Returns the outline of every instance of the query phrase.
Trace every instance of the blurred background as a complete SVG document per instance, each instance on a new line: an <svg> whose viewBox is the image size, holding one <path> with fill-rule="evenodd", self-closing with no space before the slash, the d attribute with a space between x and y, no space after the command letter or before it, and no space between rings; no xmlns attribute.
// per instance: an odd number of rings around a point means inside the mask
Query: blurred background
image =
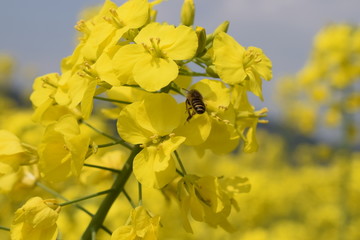
<svg viewBox="0 0 360 240"><path fill-rule="evenodd" d="M204 174L239 174L249 177L253 190L239 201L241 211L232 221L239 230L235 235L226 235L223 230L210 232L214 239L276 240L299 239L360 239L360 137L360 83L360 17L359 12L360 4L359 0L302 0L272 0L196 0L195 25L202 26L211 32L225 20L231 21L228 33L244 46L260 47L273 62L273 80L263 83L264 103L254 97L250 98L251 103L258 109L269 107L268 124L259 124L258 133L260 149L258 153L248 154L236 152L229 157L218 157L208 153L202 161L194 163L194 169L203 169ZM73 27L79 19L79 14L84 8L103 3L99 0L48 1L44 0L28 1L0 1L0 72L1 94L30 108L27 100L34 77L51 72L58 72L61 59L71 54L76 44L76 31ZM179 24L182 0L167 0L155 8L159 10L158 21L165 21L171 24ZM195 239L209 237L209 230L202 223L196 225L197 235L177 235L177 231L162 233L169 239ZM5 109L0 109L0 125L4 128L11 128ZM2 98L0 106L13 106L4 103L6 99ZM119 5L125 1L114 1ZM5 80L10 84L4 85Z"/></svg>

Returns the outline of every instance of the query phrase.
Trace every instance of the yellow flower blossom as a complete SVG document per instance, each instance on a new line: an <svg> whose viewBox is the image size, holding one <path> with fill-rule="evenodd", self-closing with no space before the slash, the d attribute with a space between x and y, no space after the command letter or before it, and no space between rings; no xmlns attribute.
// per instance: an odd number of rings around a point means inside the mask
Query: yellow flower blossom
<svg viewBox="0 0 360 240"><path fill-rule="evenodd" d="M91 25L89 36L86 40L82 49L82 53L87 60L95 60L108 48L116 44L129 29L134 29L142 27L148 20L149 16L149 10L150 6L147 0L129 0L119 7L114 3L108 0L104 4L102 11L96 16L100 19L95 22L92 20L88 21Z"/></svg>
<svg viewBox="0 0 360 240"><path fill-rule="evenodd" d="M234 86L232 89L232 96L231 101L235 110L236 116L236 121L235 125L238 133L242 138L244 142L243 151L248 153L258 151L258 145L256 137L256 131L258 122L262 120L258 119L266 116L267 109L265 108L259 111L255 111L254 107L249 103L245 89L241 86Z"/></svg>
<svg viewBox="0 0 360 240"><path fill-rule="evenodd" d="M117 124L117 129L120 136L126 141L133 144L141 144L143 148L136 156L133 163L133 171L135 176L139 182L146 186L152 187L161 188L170 182L175 176L175 164L171 154L179 145L185 141L185 137L179 136L174 136L173 130L180 124L182 110L173 98L166 94L163 93L159 94L154 94L146 97L141 101L133 103L125 107L120 113Z"/></svg>
<svg viewBox="0 0 360 240"><path fill-rule="evenodd" d="M131 211L131 224L129 225L122 226L116 229L111 236L111 240L132 240L139 239L154 240L158 239L158 231L159 227L160 217L158 216L151 217L147 210L143 206L139 206Z"/></svg>
<svg viewBox="0 0 360 240"><path fill-rule="evenodd" d="M54 96L55 93L57 89L58 84L60 77L58 73L50 73L45 75L38 77L34 80L33 87L33 91L31 95L30 94L30 99L32 103L35 108L35 111L33 115L33 119L36 121L40 121L44 113L55 103Z"/></svg>
<svg viewBox="0 0 360 240"><path fill-rule="evenodd" d="M183 223L186 231L193 232L188 218L188 213L190 213L194 220L208 223L210 226L215 227L219 226L230 232L234 230L233 228L227 219L230 214L233 205L238 211L238 207L234 198L234 194L245 192L249 192L250 186L246 178L221 179L211 176L199 177L195 175L186 175L178 184L178 198L181 210Z"/></svg>
<svg viewBox="0 0 360 240"><path fill-rule="evenodd" d="M37 153L35 148L31 146L21 142L19 138L10 132L5 130L0 130L0 176L13 173L17 171L21 165L27 165L36 162L38 158Z"/></svg>
<svg viewBox="0 0 360 240"><path fill-rule="evenodd" d="M263 53L261 49L254 47L249 47L246 49L238 43L229 35L224 32L220 32L215 36L213 44L214 58L214 63L217 73L223 81L231 85L240 84L246 87L246 89L252 92L262 100L262 83L261 78L269 81L272 77L272 64L269 58Z"/></svg>
<svg viewBox="0 0 360 240"><path fill-rule="evenodd" d="M41 239L46 240L54 240L57 238L58 230L56 222L59 216L60 208L56 200L52 199L44 200L39 197L33 197L27 201L24 205L15 212L15 216L12 223L10 232L12 240L20 240L24 239L31 240L37 240Z"/></svg>
<svg viewBox="0 0 360 240"><path fill-rule="evenodd" d="M70 115L65 115L56 123L50 125L46 128L42 142L38 145L39 161L39 165L41 176L48 181L53 182L63 181L72 175L79 176L81 170L87 153L88 152L90 140L87 134L82 133L74 116Z"/></svg>
<svg viewBox="0 0 360 240"><path fill-rule="evenodd" d="M206 111L203 115L196 114L188 121L181 125L176 129L175 133L186 137L184 144L192 146L198 146L198 149L206 149L208 148L219 153L219 151L214 149L220 149L224 147L224 152L228 152L229 146L234 146L234 144L229 144L229 136L231 135L228 131L233 132L230 125L228 126L224 126L234 122L234 115L232 109L229 110L230 99L229 90L222 81L203 79L192 86L191 89L197 89L203 98L203 102L206 107ZM188 116L188 112L184 111L182 118L185 120ZM218 133L217 131L218 127L222 129ZM233 142L237 146L237 142ZM184 103L183 108L186 108ZM231 150L235 147L231 147Z"/></svg>
<svg viewBox="0 0 360 240"><path fill-rule="evenodd" d="M134 40L136 44L127 45L119 49L117 53L113 57L112 61L116 62L117 70L120 74L118 76L119 81L125 83L132 79L143 88L148 91L156 91L167 85L177 77L179 70L175 60L184 60L192 58L195 54L197 49L197 36L194 30L183 25L176 27L166 24L150 23L141 30Z"/></svg>

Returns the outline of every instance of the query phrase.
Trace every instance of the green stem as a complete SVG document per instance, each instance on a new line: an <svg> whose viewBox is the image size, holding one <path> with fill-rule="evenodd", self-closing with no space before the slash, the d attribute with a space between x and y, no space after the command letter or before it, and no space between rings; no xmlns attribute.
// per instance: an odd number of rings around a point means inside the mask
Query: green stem
<svg viewBox="0 0 360 240"><path fill-rule="evenodd" d="M190 72L179 72L179 75L184 76L203 76L208 77L210 76L206 73Z"/></svg>
<svg viewBox="0 0 360 240"><path fill-rule="evenodd" d="M134 149L133 148L132 146L123 140L121 140L114 142L105 144L101 144L96 147L101 148L103 148L113 146L119 144L120 144L125 147L129 149L130 150Z"/></svg>
<svg viewBox="0 0 360 240"><path fill-rule="evenodd" d="M81 198L69 201L62 203L58 204L61 206L64 206L75 203L89 199L99 196L109 193L113 191L114 190L111 189L103 191L96 193L92 194Z"/></svg>
<svg viewBox="0 0 360 240"><path fill-rule="evenodd" d="M138 182L138 192L139 198L138 205L141 206L142 204L142 186L140 182Z"/></svg>
<svg viewBox="0 0 360 240"><path fill-rule="evenodd" d="M114 141L113 143L104 144L102 145L98 145L99 148L111 146L118 144L120 144L125 147L131 150L134 148L129 144L124 141L125 140L119 139L108 134L96 128L90 124L83 120L82 121L83 125L84 124L96 132Z"/></svg>
<svg viewBox="0 0 360 240"><path fill-rule="evenodd" d="M177 89L173 87L171 87L170 90L171 90L183 96L185 95L180 91Z"/></svg>
<svg viewBox="0 0 360 240"><path fill-rule="evenodd" d="M119 141L121 140L108 134L96 128L90 124L83 120L81 122L96 132L108 138L117 142L118 141Z"/></svg>
<svg viewBox="0 0 360 240"><path fill-rule="evenodd" d="M59 198L64 200L65 201L70 201L70 200L60 194L52 189L48 187L40 182L37 181L36 184L39 187L53 195ZM85 208L78 204L74 204L75 206L76 207L87 214L88 215L92 217L95 215L93 214ZM112 233L109 229L102 225L101 228L106 232L111 235Z"/></svg>
<svg viewBox="0 0 360 240"><path fill-rule="evenodd" d="M0 226L0 230L10 231L10 228L4 227L5 226Z"/></svg>
<svg viewBox="0 0 360 240"><path fill-rule="evenodd" d="M84 163L84 166L89 167L96 168L109 171L116 173L120 173L122 171L115 169L106 167L97 165L90 164Z"/></svg>
<svg viewBox="0 0 360 240"><path fill-rule="evenodd" d="M94 96L94 99L102 100L103 101L114 102L124 104L131 104L132 102L125 101L113 99L100 97L96 96Z"/></svg>
<svg viewBox="0 0 360 240"><path fill-rule="evenodd" d="M183 174L182 176L187 175L186 171L182 162L176 150L175 149L174 153L179 164L181 168L181 170Z"/></svg>
<svg viewBox="0 0 360 240"><path fill-rule="evenodd" d="M136 208L136 205L128 194L127 191L126 192L124 188L122 192L124 193L124 194L129 203L131 204L132 208Z"/></svg>
<svg viewBox="0 0 360 240"><path fill-rule="evenodd" d="M100 227L105 219L108 212L111 207L118 196L123 190L126 183L132 172L132 167L133 161L135 157L141 150L141 149L137 144L132 151L125 164L121 172L117 177L114 182L112 187L113 191L108 194L102 202L99 208L89 224L82 237L83 240L88 240L92 239L92 232L96 232Z"/></svg>
<svg viewBox="0 0 360 240"><path fill-rule="evenodd" d="M180 171L180 170L176 168L176 171L180 176L184 177L184 173Z"/></svg>
<svg viewBox="0 0 360 240"><path fill-rule="evenodd" d="M195 64L204 69L206 69L206 67L201 64L198 60L193 61Z"/></svg>

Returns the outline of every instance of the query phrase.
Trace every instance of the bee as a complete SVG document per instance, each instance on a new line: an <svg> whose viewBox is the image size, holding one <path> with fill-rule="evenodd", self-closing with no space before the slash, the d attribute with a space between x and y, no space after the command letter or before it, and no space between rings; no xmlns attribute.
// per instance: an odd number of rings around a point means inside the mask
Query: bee
<svg viewBox="0 0 360 240"><path fill-rule="evenodd" d="M189 115L187 119L188 122L195 114L202 114L204 113L206 109L205 105L203 101L203 97L200 92L194 89L187 91L186 102L186 108Z"/></svg>

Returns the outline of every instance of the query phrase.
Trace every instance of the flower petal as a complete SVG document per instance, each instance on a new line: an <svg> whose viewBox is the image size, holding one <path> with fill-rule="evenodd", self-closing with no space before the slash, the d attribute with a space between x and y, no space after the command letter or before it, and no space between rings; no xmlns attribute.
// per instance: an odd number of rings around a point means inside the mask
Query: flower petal
<svg viewBox="0 0 360 240"><path fill-rule="evenodd" d="M143 127L157 135L164 136L170 134L175 128L179 126L181 118L181 111L179 106L173 97L169 95L164 93L154 94L144 97L144 109L137 111L137 116L136 118L139 124Z"/></svg>
<svg viewBox="0 0 360 240"><path fill-rule="evenodd" d="M229 35L223 32L219 32L216 36L213 43L214 57L214 63L216 71L223 81L229 84L233 84L240 83L246 78L246 74L243 65L243 56L245 49Z"/></svg>
<svg viewBox="0 0 360 240"><path fill-rule="evenodd" d="M175 176L175 163L172 157L171 158L171 153L186 139L183 137L173 137L163 142L159 145L146 147L135 157L133 165L133 171L136 178L139 182L145 186L150 187L161 188L170 182Z"/></svg>
<svg viewBox="0 0 360 240"><path fill-rule="evenodd" d="M136 102L129 105L124 108L120 113L117 123L117 129L120 136L126 141L133 144L144 144L148 142L149 137L153 135L153 133L144 128L140 125L136 114L138 111L142 112L144 108L144 104L142 100L142 102Z"/></svg>
<svg viewBox="0 0 360 240"><path fill-rule="evenodd" d="M178 66L173 60L153 57L149 54L144 54L140 60L136 63L133 70L134 80L143 88L148 91L156 91L168 85L171 81L175 80L178 75Z"/></svg>

